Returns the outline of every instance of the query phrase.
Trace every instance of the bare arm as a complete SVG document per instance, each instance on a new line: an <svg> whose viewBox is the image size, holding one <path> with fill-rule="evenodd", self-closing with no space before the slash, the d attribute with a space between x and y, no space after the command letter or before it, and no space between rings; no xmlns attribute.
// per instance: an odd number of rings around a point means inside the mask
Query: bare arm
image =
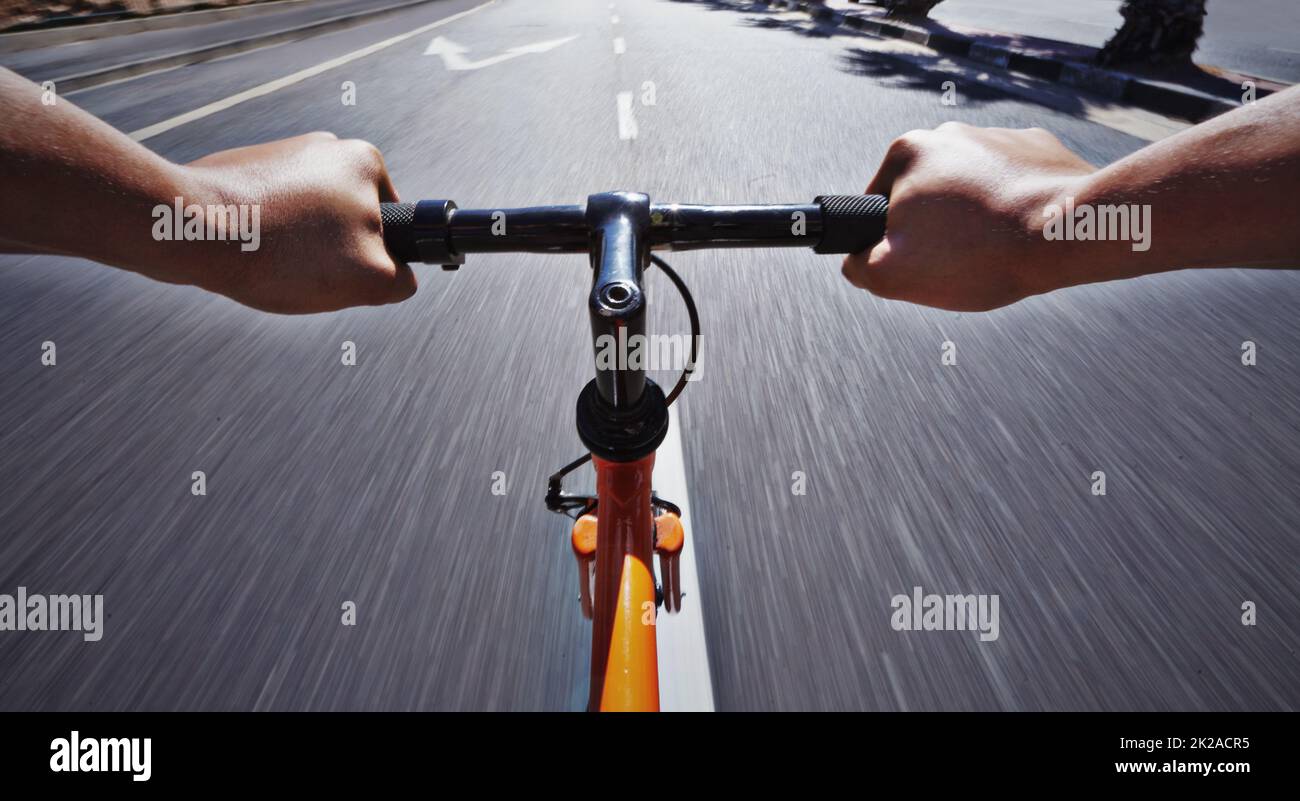
<svg viewBox="0 0 1300 801"><path fill-rule="evenodd" d="M41 87L0 68L0 183L0 251L68 254L88 258L168 282L195 285L261 309L292 313L325 311L355 305L386 303L403 299L415 291L415 280L408 266L392 262L383 246L377 204L397 197L378 151L366 143L322 133L216 153L185 166L171 163L61 97L52 105L42 104ZM161 206L172 210L177 205L202 208L204 232L212 210L232 207L258 210L245 216L245 226L257 221L256 249L230 235L220 240L160 236Z"/></svg>
<svg viewBox="0 0 1300 801"><path fill-rule="evenodd" d="M844 272L851 282L883 296L956 310L987 310L1059 288L1189 267L1300 267L1300 87L1294 87L1257 103L1235 110L1146 147L1100 170L1090 166L1044 130L983 129L951 123L932 131L914 131L895 141L867 191L891 196L887 239L867 253L845 259ZM1111 228L1106 240L1056 237L1050 223L1068 208L1093 210L1092 237L1098 233L1095 212L1122 206L1145 218L1144 243Z"/></svg>

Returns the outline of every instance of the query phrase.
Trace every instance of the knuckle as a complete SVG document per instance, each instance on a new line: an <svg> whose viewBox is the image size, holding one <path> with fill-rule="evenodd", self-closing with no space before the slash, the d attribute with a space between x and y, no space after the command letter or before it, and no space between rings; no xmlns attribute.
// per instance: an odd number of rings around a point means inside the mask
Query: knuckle
<svg viewBox="0 0 1300 801"><path fill-rule="evenodd" d="M867 289L861 277L863 271L857 261L852 258L847 258L843 263L841 270L842 275L852 285L860 289Z"/></svg>
<svg viewBox="0 0 1300 801"><path fill-rule="evenodd" d="M409 266L394 261L384 252L373 254L371 258L367 259L361 272L364 278L357 290L359 300L368 305L385 305L399 302L410 297L416 292L417 284L415 273Z"/></svg>
<svg viewBox="0 0 1300 801"><path fill-rule="evenodd" d="M413 271L408 267L399 267L398 278L394 300L395 302L405 300L415 295L418 289L418 282Z"/></svg>
<svg viewBox="0 0 1300 801"><path fill-rule="evenodd" d="M407 299L415 293L416 287L414 281L404 277L400 270L397 275L383 284L376 294L375 305L387 305L397 303Z"/></svg>
<svg viewBox="0 0 1300 801"><path fill-rule="evenodd" d="M893 161L905 161L914 157L920 150L919 136L923 132L917 131L912 131L895 138L889 145L886 155L886 160Z"/></svg>
<svg viewBox="0 0 1300 801"><path fill-rule="evenodd" d="M359 139L350 139L345 143L352 151L360 164L369 170L377 170L383 167L383 157L378 148L370 142Z"/></svg>
<svg viewBox="0 0 1300 801"><path fill-rule="evenodd" d="M865 257L853 257L846 260L841 271L853 286L865 290L882 297L890 297L886 272L870 265Z"/></svg>

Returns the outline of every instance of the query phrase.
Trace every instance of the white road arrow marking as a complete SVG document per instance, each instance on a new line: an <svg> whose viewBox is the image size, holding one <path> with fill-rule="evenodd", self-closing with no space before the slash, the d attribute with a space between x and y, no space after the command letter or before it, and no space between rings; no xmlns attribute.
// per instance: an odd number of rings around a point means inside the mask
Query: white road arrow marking
<svg viewBox="0 0 1300 801"><path fill-rule="evenodd" d="M544 53L576 39L577 35L565 38L545 41L511 48L501 54L475 61L466 58L464 54L468 52L468 48L442 36L434 38L425 51L423 55L440 55L446 68L451 71L459 71L474 70L497 64L530 53Z"/></svg>

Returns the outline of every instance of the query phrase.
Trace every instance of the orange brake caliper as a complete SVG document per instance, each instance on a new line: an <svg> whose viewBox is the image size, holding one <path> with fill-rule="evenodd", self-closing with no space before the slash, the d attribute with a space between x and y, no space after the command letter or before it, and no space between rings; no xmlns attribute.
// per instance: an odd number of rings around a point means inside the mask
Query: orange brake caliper
<svg viewBox="0 0 1300 801"><path fill-rule="evenodd" d="M593 603L594 560L597 541L597 517L592 514L584 514L574 522L571 538L573 551L578 563L581 606L584 617L591 620L593 613Z"/></svg>
<svg viewBox="0 0 1300 801"><path fill-rule="evenodd" d="M656 518L656 536L655 549L658 554L665 610L671 614L680 611L682 592L679 559L684 543L684 528L678 515L671 512L665 512Z"/></svg>
<svg viewBox="0 0 1300 801"><path fill-rule="evenodd" d="M665 611L671 613L680 612L682 593L679 559L684 543L684 528L678 515L671 512L664 512L655 518L656 535L654 548L659 557L659 568ZM574 523L571 536L571 544L578 566L581 606L584 617L591 619L594 575L594 561L597 545L597 517L593 514L584 514Z"/></svg>

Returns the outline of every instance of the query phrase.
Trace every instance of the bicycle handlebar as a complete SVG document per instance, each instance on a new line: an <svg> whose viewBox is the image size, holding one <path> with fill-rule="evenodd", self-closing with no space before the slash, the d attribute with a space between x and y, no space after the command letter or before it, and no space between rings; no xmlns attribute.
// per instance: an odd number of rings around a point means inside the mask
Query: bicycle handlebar
<svg viewBox="0 0 1300 801"><path fill-rule="evenodd" d="M645 239L651 250L682 250L712 248L809 247L822 254L858 253L874 245L884 234L888 202L883 195L830 195L817 197L812 204L725 205L651 204ZM494 252L591 253L594 240L585 205L544 206L507 209L460 209L449 200L423 200L416 203L381 203L384 242L395 258L410 263L439 263L449 267L463 263L465 254Z"/></svg>
<svg viewBox="0 0 1300 801"><path fill-rule="evenodd" d="M642 436L648 431L662 438L661 424L666 425L666 399L647 377L645 365L636 360L601 361L602 342L637 342L646 330L646 299L641 276L651 260L651 251L714 248L808 247L825 254L862 252L884 235L888 201L884 196L819 196L809 205L722 205L652 204L647 195L627 192L590 194L585 205L548 206L505 209L460 209L449 199L380 204L384 242L394 258L409 263L435 263L454 270L468 253L503 252L588 253L593 271L588 301L597 375L584 397L601 410L590 415L592 420L615 419L614 435L583 439L594 452L638 453L658 442Z"/></svg>

